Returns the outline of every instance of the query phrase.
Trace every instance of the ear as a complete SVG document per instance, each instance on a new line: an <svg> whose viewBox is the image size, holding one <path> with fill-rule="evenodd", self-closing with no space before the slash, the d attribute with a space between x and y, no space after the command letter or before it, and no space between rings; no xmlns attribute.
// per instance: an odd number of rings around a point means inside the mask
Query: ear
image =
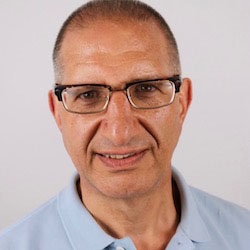
<svg viewBox="0 0 250 250"><path fill-rule="evenodd" d="M51 112L54 117L58 127L60 130L61 131L62 124L61 123L61 118L59 112L59 100L58 102L57 98L54 93L53 90L50 90L48 93L48 99L49 107Z"/></svg>
<svg viewBox="0 0 250 250"><path fill-rule="evenodd" d="M192 83L190 79L189 78L185 78L182 80L182 84L181 86L179 95L180 117L182 123L183 123L186 116L187 112L192 100Z"/></svg>

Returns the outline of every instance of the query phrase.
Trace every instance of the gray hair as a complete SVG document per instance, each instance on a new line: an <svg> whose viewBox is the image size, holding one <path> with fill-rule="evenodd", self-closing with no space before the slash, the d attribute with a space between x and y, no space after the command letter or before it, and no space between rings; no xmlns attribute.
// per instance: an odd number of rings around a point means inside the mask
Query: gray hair
<svg viewBox="0 0 250 250"><path fill-rule="evenodd" d="M89 25L96 20L101 19L121 21L125 18L128 20L145 22L148 21L154 21L159 27L165 36L169 49L169 59L172 66L176 74L180 74L181 69L178 49L176 41L172 32L166 21L164 19L158 12L148 5L140 1L134 0L92 0L75 10L66 20L63 24L59 32L54 46L53 55L53 60L55 76L56 82L62 77L63 71L62 66L60 62L60 52L64 38L67 32L67 31L76 29L77 28L83 28Z"/></svg>

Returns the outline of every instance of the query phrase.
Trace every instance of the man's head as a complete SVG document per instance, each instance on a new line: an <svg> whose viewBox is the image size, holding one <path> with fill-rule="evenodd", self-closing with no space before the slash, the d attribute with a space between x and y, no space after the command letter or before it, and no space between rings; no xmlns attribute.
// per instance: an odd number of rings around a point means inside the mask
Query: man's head
<svg viewBox="0 0 250 250"><path fill-rule="evenodd" d="M71 102L78 100L85 101L96 96L103 98L97 91L93 91L92 85L109 85L113 90L106 107L102 112L82 114L68 112L52 91L49 95L50 107L62 134L65 146L80 175L82 190L113 198L128 198L148 194L160 186L171 185L171 173L170 168L172 155L178 140L186 113L191 100L191 87L189 79L184 79L181 88L170 105L154 108L155 102L152 98L159 89L157 84L148 85L144 82L155 79L165 79L180 73L180 69L177 48L171 32L160 17L158 22L155 17L156 13L143 4L133 1L94 1L82 7L69 18L59 35L54 52L54 57L57 83L61 85L72 85L87 84L89 89L77 96L75 94ZM137 81L142 82L136 90L141 98L150 97L147 106L152 108L140 109L132 106L126 91L118 91L132 85ZM65 95L63 101L68 102L69 96ZM68 91L66 87L64 94Z"/></svg>
<svg viewBox="0 0 250 250"><path fill-rule="evenodd" d="M168 25L162 16L156 11L153 8L142 2L134 0L96 0L87 3L80 7L70 15L61 28L56 40L53 53L53 59L55 72L56 82L60 80L63 74L63 66L60 60L60 50L62 46L63 41L68 31L72 31L85 28L91 26L93 22L97 21L101 21L108 20L118 23L126 22L129 20L133 22L140 23L154 22L162 32L165 36L166 40L166 45L169 47L168 52L168 59L171 64L173 68L173 72L177 75L181 74L181 70L177 45L174 37Z"/></svg>

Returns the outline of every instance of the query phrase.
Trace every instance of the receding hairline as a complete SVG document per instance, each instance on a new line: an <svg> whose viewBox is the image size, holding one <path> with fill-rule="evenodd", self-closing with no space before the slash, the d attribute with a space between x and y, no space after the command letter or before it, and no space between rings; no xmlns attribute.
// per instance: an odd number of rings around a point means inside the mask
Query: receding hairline
<svg viewBox="0 0 250 250"><path fill-rule="evenodd" d="M58 34L54 48L53 54L53 58L55 73L56 78L63 73L62 67L60 60L60 54L62 45L64 41L65 36L69 33L81 30L82 29L92 27L90 26L99 21L109 21L117 23L122 25L123 22L134 22L139 25L140 23L153 22L159 29L163 34L166 39L166 45L169 49L169 58L173 65L172 65L176 74L181 74L179 55L177 44L173 34L170 28L163 17L155 10L151 7L146 4L139 1L131 0L95 0L83 5L73 12L64 23Z"/></svg>

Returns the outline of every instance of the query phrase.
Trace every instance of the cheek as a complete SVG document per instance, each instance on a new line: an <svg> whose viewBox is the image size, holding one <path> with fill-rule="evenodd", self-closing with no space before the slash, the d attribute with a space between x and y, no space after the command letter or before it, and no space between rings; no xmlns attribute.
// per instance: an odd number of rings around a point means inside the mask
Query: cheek
<svg viewBox="0 0 250 250"><path fill-rule="evenodd" d="M81 161L82 157L86 151L86 150L88 143L89 128L88 123L83 122L83 118L78 115L72 114L70 114L62 118L62 126L61 128L63 140L65 147L68 153L72 159L74 163L78 165L79 161Z"/></svg>
<svg viewBox="0 0 250 250"><path fill-rule="evenodd" d="M79 114L66 113L62 118L62 128L61 130L64 144L67 151L74 164L79 171L83 166L87 166L91 161L92 154L91 147L93 139L98 131L101 121L97 117L93 117L92 115L88 116Z"/></svg>
<svg viewBox="0 0 250 250"><path fill-rule="evenodd" d="M161 147L163 151L167 151L172 153L178 141L180 135L181 129L181 123L178 114L178 110L175 104L164 108L155 113L155 116L154 121L158 139L159 141L159 147Z"/></svg>

